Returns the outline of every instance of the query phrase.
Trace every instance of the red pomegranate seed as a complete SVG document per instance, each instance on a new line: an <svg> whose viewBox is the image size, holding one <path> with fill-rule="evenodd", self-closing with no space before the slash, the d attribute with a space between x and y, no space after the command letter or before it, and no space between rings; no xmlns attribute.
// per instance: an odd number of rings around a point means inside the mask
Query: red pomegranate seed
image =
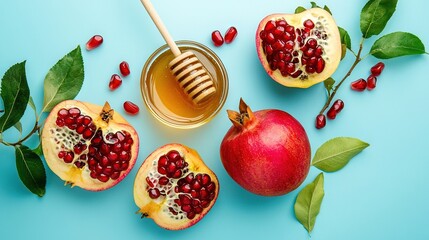
<svg viewBox="0 0 429 240"><path fill-rule="evenodd" d="M121 77L117 74L113 74L111 77L109 84L109 86L110 90L114 90L121 86L122 82L122 81Z"/></svg>
<svg viewBox="0 0 429 240"><path fill-rule="evenodd" d="M304 26L305 27L311 29L313 29L315 25L314 24L312 20L308 19L306 21L305 20L303 24Z"/></svg>
<svg viewBox="0 0 429 240"><path fill-rule="evenodd" d="M328 111L327 113L327 117L330 119L335 119L337 114L342 110L344 106L344 102L340 99L336 100Z"/></svg>
<svg viewBox="0 0 429 240"><path fill-rule="evenodd" d="M224 40L221 34L218 30L214 30L216 31L213 31L211 36L212 38L212 40L215 46L219 47L220 46L224 43Z"/></svg>
<svg viewBox="0 0 429 240"><path fill-rule="evenodd" d="M380 75L383 70L385 66L383 62L378 62L378 63L374 65L371 69L371 71L372 75L376 77Z"/></svg>
<svg viewBox="0 0 429 240"><path fill-rule="evenodd" d="M325 115L321 114L319 114L318 116L317 114L316 121L316 127L317 129L321 129L321 128L325 127L326 123L326 119Z"/></svg>
<svg viewBox="0 0 429 240"><path fill-rule="evenodd" d="M149 196L150 198L154 199L158 198L161 194L159 190L160 189L154 188L152 188L148 190Z"/></svg>
<svg viewBox="0 0 429 240"><path fill-rule="evenodd" d="M132 115L136 115L139 111L139 107L137 105L130 101L125 101L127 102L124 102L123 106L125 111L128 113Z"/></svg>
<svg viewBox="0 0 429 240"><path fill-rule="evenodd" d="M367 79L367 89L369 90L373 90L376 86L377 81L377 77L376 77L372 75L370 75Z"/></svg>
<svg viewBox="0 0 429 240"><path fill-rule="evenodd" d="M160 185L165 185L169 183L169 179L166 177L160 177L159 182Z"/></svg>
<svg viewBox="0 0 429 240"><path fill-rule="evenodd" d="M367 82L363 79L362 78L357 80L351 83L351 89L356 91L360 91L360 92L365 90L367 86Z"/></svg>
<svg viewBox="0 0 429 240"><path fill-rule="evenodd" d="M232 42L236 37L238 33L236 28L232 26L233 27L231 27L226 31L225 36L225 43L228 44Z"/></svg>
<svg viewBox="0 0 429 240"><path fill-rule="evenodd" d="M119 65L120 73L121 71L122 76L124 76L124 77L129 75L130 73L129 65L126 61L122 61Z"/></svg>
<svg viewBox="0 0 429 240"><path fill-rule="evenodd" d="M86 49L89 51L98 47L103 43L103 37L100 35L94 35L94 36L90 38L86 44Z"/></svg>

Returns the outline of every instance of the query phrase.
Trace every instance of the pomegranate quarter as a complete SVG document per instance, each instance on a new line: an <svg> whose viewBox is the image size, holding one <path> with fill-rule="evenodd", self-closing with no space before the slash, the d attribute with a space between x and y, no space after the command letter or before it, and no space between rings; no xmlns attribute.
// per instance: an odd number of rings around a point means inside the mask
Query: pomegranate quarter
<svg viewBox="0 0 429 240"><path fill-rule="evenodd" d="M311 153L310 144L306 132L300 123L293 117L289 114L283 111L274 109L262 110L254 112L245 104L243 100L240 100L239 112L228 110L228 116L234 125L228 131L221 143L220 150L220 155L223 165L228 173L240 186L249 191L256 194L266 196L275 196L287 194L298 187L305 179L309 171Z"/></svg>
<svg viewBox="0 0 429 240"><path fill-rule="evenodd" d="M341 58L341 47L340 34L337 26L330 13L320 8L312 8L297 14L275 14L265 17L259 24L256 35L256 46L259 59L265 70L272 79L285 86L292 87L307 88L328 78L334 73L338 66Z"/></svg>
<svg viewBox="0 0 429 240"><path fill-rule="evenodd" d="M190 227L197 223L207 214L214 204L217 198L219 190L219 183L216 176L204 163L196 151L181 144L168 144L159 148L148 156L140 168L137 174L134 185L134 199L136 204L139 208L138 212L142 214L142 217L152 218L159 226L171 230L178 230Z"/></svg>
<svg viewBox="0 0 429 240"><path fill-rule="evenodd" d="M44 156L49 167L52 171L68 184L92 191L101 191L112 187L121 181L130 171L134 165L138 154L139 146L139 141L137 133L133 127L123 118L112 110L107 102L104 107L73 100L68 100L60 103L54 107L45 122L42 134L42 144Z"/></svg>

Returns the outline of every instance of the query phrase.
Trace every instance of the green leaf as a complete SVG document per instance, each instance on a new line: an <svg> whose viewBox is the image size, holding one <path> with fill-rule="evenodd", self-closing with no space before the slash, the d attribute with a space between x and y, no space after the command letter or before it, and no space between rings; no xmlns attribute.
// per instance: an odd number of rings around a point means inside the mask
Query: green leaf
<svg viewBox="0 0 429 240"><path fill-rule="evenodd" d="M37 120L37 110L34 102L32 97L30 95L28 105L30 105L30 106L33 110L35 114Z"/></svg>
<svg viewBox="0 0 429 240"><path fill-rule="evenodd" d="M386 35L382 37L375 41L370 51L373 56L380 59L386 59L398 57L408 55L422 54L426 53L425 51L425 47L421 40L416 36L410 33L404 32L395 32Z"/></svg>
<svg viewBox="0 0 429 240"><path fill-rule="evenodd" d="M27 146L22 145L18 147L15 147L16 161L16 165L19 176L22 181L27 188L33 193L41 197L45 194L46 178L45 170L42 162L39 156L28 148Z"/></svg>
<svg viewBox="0 0 429 240"><path fill-rule="evenodd" d="M327 92L328 98L331 94L331 92L333 87L335 83L335 80L331 77L329 78L324 81L324 85Z"/></svg>
<svg viewBox="0 0 429 240"><path fill-rule="evenodd" d="M331 16L332 14L332 13L328 6L326 5L324 5L323 9L327 11L329 13L330 13Z"/></svg>
<svg viewBox="0 0 429 240"><path fill-rule="evenodd" d="M22 126L21 122L17 122L14 126L18 131L22 137Z"/></svg>
<svg viewBox="0 0 429 240"><path fill-rule="evenodd" d="M32 151L38 155L40 156L43 155L42 143L40 142L38 146L34 149Z"/></svg>
<svg viewBox="0 0 429 240"><path fill-rule="evenodd" d="M0 133L3 132L16 124L20 120L24 113L26 109L30 93L26 77L25 68L25 61L14 65L8 69L2 79L1 86L1 96L3 100L4 104L4 112L0 119Z"/></svg>
<svg viewBox="0 0 429 240"><path fill-rule="evenodd" d="M381 33L385 27L387 23L395 11L398 0L369 0L363 8L361 12L360 19L360 27L364 38L368 38L374 35L377 35Z"/></svg>
<svg viewBox="0 0 429 240"><path fill-rule="evenodd" d="M295 14L303 12L307 9L301 6L298 6L295 10Z"/></svg>
<svg viewBox="0 0 429 240"><path fill-rule="evenodd" d="M346 30L341 27L338 27L340 33L341 43L344 44L345 44L348 49L351 49L351 40L350 36Z"/></svg>
<svg viewBox="0 0 429 240"><path fill-rule="evenodd" d="M314 156L312 161L312 165L323 171L328 172L333 172L337 171L341 169L355 156L367 147L369 146L369 144L360 140L355 138L345 137L338 137L330 140L321 145L317 150Z"/></svg>
<svg viewBox="0 0 429 240"><path fill-rule="evenodd" d="M321 8L314 2L310 2L311 4L311 8Z"/></svg>
<svg viewBox="0 0 429 240"><path fill-rule="evenodd" d="M314 181L303 188L298 195L294 207L295 215L297 219L304 227L309 233L313 230L315 224L316 218L320 211L321 206L324 195L324 176L321 172L315 179Z"/></svg>
<svg viewBox="0 0 429 240"><path fill-rule="evenodd" d="M45 78L44 83L44 101L43 108L42 112L49 112L56 105L60 102L66 100L73 99L79 92L83 84L84 76L84 68L82 55L80 46L79 46L73 50L56 63L49 71Z"/></svg>
<svg viewBox="0 0 429 240"><path fill-rule="evenodd" d="M310 2L311 4L311 8L321 8L325 10L332 15L332 13L328 6L325 5L323 8L319 6L314 2ZM307 9L301 6L300 6L295 9L295 14L300 13L306 10L307 10Z"/></svg>

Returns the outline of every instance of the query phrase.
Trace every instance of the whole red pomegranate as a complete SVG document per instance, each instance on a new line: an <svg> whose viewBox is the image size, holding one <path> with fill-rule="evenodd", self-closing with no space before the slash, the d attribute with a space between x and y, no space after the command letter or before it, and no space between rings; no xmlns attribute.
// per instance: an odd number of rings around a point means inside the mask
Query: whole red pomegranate
<svg viewBox="0 0 429 240"><path fill-rule="evenodd" d="M256 34L256 47L259 59L268 75L277 82L285 86L292 87L307 88L328 78L334 73L338 66L341 58L341 43L339 30L335 22L330 13L320 8L312 8L297 14L275 14L269 15L262 19L258 26Z"/></svg>
<svg viewBox="0 0 429 240"><path fill-rule="evenodd" d="M49 167L52 171L68 184L80 187L87 190L96 191L104 190L112 187L121 181L130 171L134 165L138 155L139 145L139 141L137 133L133 127L123 118L117 113L113 111L108 103L103 107L74 100L68 100L60 103L54 107L45 122L41 138L44 156Z"/></svg>
<svg viewBox="0 0 429 240"><path fill-rule="evenodd" d="M241 186L245 189L253 193L265 196L276 196L286 194L297 188L304 180L309 172L311 153L310 144L306 132L300 123L293 117L284 111L272 109L252 112L243 100L240 100L239 112L228 110L228 117L232 121L233 125L226 134L220 146L220 155L223 165L230 176Z"/></svg>
<svg viewBox="0 0 429 240"><path fill-rule="evenodd" d="M217 198L219 190L219 183L216 176L205 164L197 152L189 147L179 144L167 144L157 149L148 156L140 168L137 174L134 185L134 198L142 217L152 218L159 226L171 230L179 230L192 226L198 222L207 214L214 204Z"/></svg>

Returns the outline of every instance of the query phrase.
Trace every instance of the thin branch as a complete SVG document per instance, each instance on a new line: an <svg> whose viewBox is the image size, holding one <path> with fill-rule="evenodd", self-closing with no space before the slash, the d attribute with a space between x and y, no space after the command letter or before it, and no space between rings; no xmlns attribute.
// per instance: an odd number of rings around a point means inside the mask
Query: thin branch
<svg viewBox="0 0 429 240"><path fill-rule="evenodd" d="M356 54L356 58L354 62L347 73L336 86L335 85L331 94L327 100L319 113L319 114L323 114L326 109L328 108L331 103L337 92L337 91L346 79L350 76L354 69L362 59L361 58L362 51L363 49L363 44L364 40L363 38L360 42L358 53Z"/></svg>

